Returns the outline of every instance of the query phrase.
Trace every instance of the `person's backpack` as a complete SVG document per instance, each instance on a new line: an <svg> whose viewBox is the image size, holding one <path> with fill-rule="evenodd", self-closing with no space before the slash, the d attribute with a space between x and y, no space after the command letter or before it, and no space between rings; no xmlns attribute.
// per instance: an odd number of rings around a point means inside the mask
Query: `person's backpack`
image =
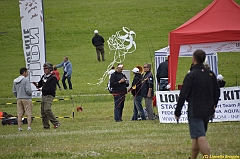
<svg viewBox="0 0 240 159"><path fill-rule="evenodd" d="M18 123L17 118L12 115L5 112L2 112L3 115L1 116L3 117L2 120L2 125L17 125Z"/></svg>
<svg viewBox="0 0 240 159"><path fill-rule="evenodd" d="M113 74L112 72L108 82L107 84L107 88L110 93L112 94L112 88L110 84L110 79L112 76L113 75L115 75L114 71Z"/></svg>
<svg viewBox="0 0 240 159"><path fill-rule="evenodd" d="M17 125L18 123L16 116L15 118L11 117L12 118L6 118L2 119L2 125Z"/></svg>
<svg viewBox="0 0 240 159"><path fill-rule="evenodd" d="M112 93L112 87L110 85L110 79L107 84L107 88L110 93Z"/></svg>
<svg viewBox="0 0 240 159"><path fill-rule="evenodd" d="M13 114L9 114L6 112L2 112L2 125L17 125L18 124L18 120L17 117L12 115ZM27 124L27 118L22 118L22 122L23 124ZM33 120L34 116L33 118L32 116L32 122Z"/></svg>

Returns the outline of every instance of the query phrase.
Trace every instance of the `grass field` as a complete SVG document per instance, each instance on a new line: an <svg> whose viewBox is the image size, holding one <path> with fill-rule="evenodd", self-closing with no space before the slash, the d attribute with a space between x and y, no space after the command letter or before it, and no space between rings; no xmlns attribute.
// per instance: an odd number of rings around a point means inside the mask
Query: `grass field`
<svg viewBox="0 0 240 159"><path fill-rule="evenodd" d="M168 45L168 34L210 4L213 0L166 0L121 0L117 1L109 0L98 1L94 0L60 0L56 1L48 0L44 2L45 25L46 31L47 61L57 64L61 62L63 56L67 55L74 66L72 79L73 85L73 91L57 91L57 98L74 98L74 107L70 99L53 103L52 109L56 116L72 116L72 109L82 104L83 112L75 112L75 119L59 119L62 125L59 129L46 131L42 129L41 119L34 119L31 132L26 131L26 124L23 132L18 132L16 126L0 126L0 158L108 158L159 158L180 159L189 158L191 143L187 124L161 124L157 121L146 121L134 122L130 121L133 107L131 94L127 96L123 117L124 122L116 124L113 120L113 99L106 89L107 80L99 86L87 85L87 83L97 83L114 57L109 53L109 48L105 45L106 62L97 62L95 50L91 43L93 35L93 30L98 29L100 34L106 39L125 26L136 32L137 50L132 54L128 54L124 62L125 69L130 70L137 65L142 65L146 62L153 63L154 51ZM0 103L16 102L11 92L13 79L18 76L20 68L25 66L22 44L18 1L10 0L0 0L0 53L2 62L0 66L1 72ZM225 122L221 123L210 123L207 137L211 147L213 155L240 155L240 127L239 122ZM219 71L224 77L227 86L235 86L237 73L239 77L240 59L240 53L219 53ZM181 84L191 62L191 58L180 58L177 77L177 84ZM16 105L0 105L0 110L16 115ZM34 103L33 116L40 116L40 103ZM239 5L240 0L235 0ZM62 73L62 69L58 70Z"/></svg>

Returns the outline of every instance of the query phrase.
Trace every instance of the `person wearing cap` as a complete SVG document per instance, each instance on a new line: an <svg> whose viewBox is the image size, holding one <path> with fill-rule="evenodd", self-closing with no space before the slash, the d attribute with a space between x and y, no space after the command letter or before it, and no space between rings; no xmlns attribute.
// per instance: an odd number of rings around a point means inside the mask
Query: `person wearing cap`
<svg viewBox="0 0 240 159"><path fill-rule="evenodd" d="M67 84L66 86L65 80L67 79L70 91L71 90L72 90L71 76L72 74L72 64L69 60L67 56L64 56L63 58L63 62L55 66L56 68L63 67L63 71L64 71L62 78L62 83L65 91L66 89L67 91Z"/></svg>
<svg viewBox="0 0 240 159"><path fill-rule="evenodd" d="M111 74L110 81L110 86L112 89L112 94L114 97L114 120L117 122L121 122L122 120L122 115L124 106L125 98L125 94L127 94L127 87L129 86L129 82L126 77L122 72L124 66L122 65L124 64L118 64L115 72Z"/></svg>
<svg viewBox="0 0 240 159"><path fill-rule="evenodd" d="M224 78L220 73L217 77L218 84L220 88L224 87L226 82L222 79Z"/></svg>
<svg viewBox="0 0 240 159"><path fill-rule="evenodd" d="M94 34L95 34L93 38L92 39L92 44L95 46L97 55L97 59L99 62L100 60L101 62L100 53L102 57L102 61L105 61L104 52L104 43L105 41L103 37L98 34L98 30L94 30Z"/></svg>
<svg viewBox="0 0 240 159"><path fill-rule="evenodd" d="M132 71L134 74L134 78L132 82L132 85L130 89L132 94L134 98L134 107L133 112L132 121L138 120L138 114L140 113L141 120L146 120L146 118L142 105L142 98L141 94L142 82L142 78L143 78L139 71L139 69L135 67L135 69L134 67Z"/></svg>
<svg viewBox="0 0 240 159"><path fill-rule="evenodd" d="M54 125L54 129L58 128L60 126L60 122L57 120L52 111L51 108L52 103L56 93L56 89L57 79L53 72L53 66L51 63L47 62L43 64L44 71L44 75L43 75L38 83L32 83L39 89L37 90L42 91L41 111L43 128L46 129L50 129L49 121Z"/></svg>
<svg viewBox="0 0 240 159"><path fill-rule="evenodd" d="M18 123L18 130L21 131L22 131L21 125L22 121L22 118L24 114L25 113L27 117L28 126L28 130L31 130L31 124L32 120L31 118L33 105L32 104L32 93L31 84L28 78L27 79L28 73L28 72L27 68L21 68L20 71L20 75L18 78L14 79L13 89L13 93L17 99L17 105Z"/></svg>

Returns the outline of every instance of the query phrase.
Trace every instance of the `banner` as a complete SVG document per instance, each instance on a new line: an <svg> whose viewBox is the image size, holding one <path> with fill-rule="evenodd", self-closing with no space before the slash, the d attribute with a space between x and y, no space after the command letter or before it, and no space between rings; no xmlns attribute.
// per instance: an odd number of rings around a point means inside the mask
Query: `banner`
<svg viewBox="0 0 240 159"><path fill-rule="evenodd" d="M180 47L179 56L188 56L186 55L192 56L193 52L198 49L200 49L204 50L206 54L220 52L239 52L240 50L240 41L225 41L227 42L223 42L207 43L195 44L181 45Z"/></svg>
<svg viewBox="0 0 240 159"><path fill-rule="evenodd" d="M21 25L22 37L23 45L23 49L26 63L26 67L29 71L29 78L30 82L38 82L43 74L43 64L44 64L46 60L45 55L45 35L44 28L43 7L42 0L19 0L20 13ZM33 93L33 97L41 97L41 92L37 91L36 87L32 84Z"/></svg>
<svg viewBox="0 0 240 159"><path fill-rule="evenodd" d="M240 87L227 87L225 88L221 88L220 91L220 96L219 101L217 107L215 111L215 116L213 120L213 122L232 121L240 121ZM176 123L176 119L175 118L174 113L179 96L180 92L179 90L175 91L157 91L156 93L157 105L158 109L159 121L162 123ZM187 113L188 103L185 101L184 105L182 109L182 114L180 118L179 123L186 123L188 122Z"/></svg>

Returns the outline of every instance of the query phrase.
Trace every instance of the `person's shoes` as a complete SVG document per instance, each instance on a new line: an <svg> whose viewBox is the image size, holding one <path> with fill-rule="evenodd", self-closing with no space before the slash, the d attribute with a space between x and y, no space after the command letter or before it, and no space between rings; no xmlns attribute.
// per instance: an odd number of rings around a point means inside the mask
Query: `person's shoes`
<svg viewBox="0 0 240 159"><path fill-rule="evenodd" d="M50 127L45 127L42 129L50 129Z"/></svg>
<svg viewBox="0 0 240 159"><path fill-rule="evenodd" d="M55 126L54 124L54 129L56 129L61 125L59 121Z"/></svg>
<svg viewBox="0 0 240 159"><path fill-rule="evenodd" d="M59 90L62 90L62 88L59 88Z"/></svg>
<svg viewBox="0 0 240 159"><path fill-rule="evenodd" d="M30 132L31 128L32 127L28 127L27 131L28 129Z"/></svg>
<svg viewBox="0 0 240 159"><path fill-rule="evenodd" d="M18 128L18 131L22 131L22 128Z"/></svg>

